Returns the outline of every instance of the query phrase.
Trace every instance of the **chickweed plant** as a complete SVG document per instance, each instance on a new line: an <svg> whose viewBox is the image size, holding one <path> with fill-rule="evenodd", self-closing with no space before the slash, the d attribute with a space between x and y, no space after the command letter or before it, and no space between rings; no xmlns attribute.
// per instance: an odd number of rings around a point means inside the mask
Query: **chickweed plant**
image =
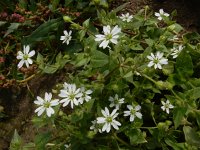
<svg viewBox="0 0 200 150"><path fill-rule="evenodd" d="M200 146L200 55L199 34L195 33L188 33L177 23L173 19L175 11L169 14L162 9L155 13L150 10L147 6L134 15L127 13L119 13L125 6L121 6L109 12L107 9L100 8L96 6L96 16L86 18L82 23L70 16L65 16L47 21L30 34L22 39L22 43L24 46L24 52L18 52L17 58L19 62L19 69L24 63L26 68L35 63L38 67L38 73L46 73L53 74L62 69L65 65L74 67L71 72L65 72L67 80L57 84L51 91L47 91L42 95L35 95L35 114L32 120L37 127L45 130L38 130L35 140L26 144L21 141L21 149L31 148L40 150L47 149L58 150L56 149L89 150L129 149L140 150L152 149L197 150ZM47 40L56 41L58 47L54 50L49 50L49 53L53 51L56 55L48 63L48 50L37 52L37 42ZM16 132L13 139L19 136ZM13 148L15 139L11 143Z"/></svg>

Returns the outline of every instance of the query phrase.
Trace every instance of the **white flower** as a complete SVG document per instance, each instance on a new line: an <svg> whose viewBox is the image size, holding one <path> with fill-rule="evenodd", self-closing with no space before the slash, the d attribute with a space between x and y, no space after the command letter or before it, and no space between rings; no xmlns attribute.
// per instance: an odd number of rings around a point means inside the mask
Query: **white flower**
<svg viewBox="0 0 200 150"><path fill-rule="evenodd" d="M161 108L163 111L167 111L165 112L169 114L169 109L175 108L174 107L170 102L168 99L165 104L164 100L163 102L162 100L161 102L163 106Z"/></svg>
<svg viewBox="0 0 200 150"><path fill-rule="evenodd" d="M40 105L35 111L36 114L37 112L39 117L45 110L48 117L49 117L56 112L54 110L52 107L53 106L57 106L59 104L59 100L57 99L52 100L52 95L51 93L47 93L46 91L44 99L38 96L37 95L37 100L34 101L35 104Z"/></svg>
<svg viewBox="0 0 200 150"><path fill-rule="evenodd" d="M64 35L65 36L61 36L60 39L61 41L62 39L63 43L66 43L68 45L71 40L72 36L71 37L72 31L70 29L69 33L65 30L63 31Z"/></svg>
<svg viewBox="0 0 200 150"><path fill-rule="evenodd" d="M94 121L90 121L92 122L92 127L91 125L90 130L92 130L96 132L99 131L97 132L102 133L101 129L98 128L97 120L92 120Z"/></svg>
<svg viewBox="0 0 200 150"><path fill-rule="evenodd" d="M97 123L100 124L104 124L102 130L102 132L106 131L107 133L110 132L111 128L112 125L117 131L119 128L118 126L122 126L120 125L122 124L114 119L118 116L117 109L114 109L110 115L109 111L107 107L105 107L105 110L101 110L102 113L104 117L98 117L97 119Z"/></svg>
<svg viewBox="0 0 200 150"><path fill-rule="evenodd" d="M175 41L179 39L177 35L175 35L171 38L169 38L169 40L174 41Z"/></svg>
<svg viewBox="0 0 200 150"><path fill-rule="evenodd" d="M177 49L177 47L174 47L170 50L172 51L171 56L172 54L173 58L177 58L181 51L183 50L184 46L183 45L179 45Z"/></svg>
<svg viewBox="0 0 200 150"><path fill-rule="evenodd" d="M103 26L103 28L104 36L103 34L95 35L96 39L95 37L95 41L102 41L100 45L99 46L99 47L103 47L104 50L106 47L108 47L109 42L116 44L118 43L117 38L118 40L119 36L118 34L121 32L121 28L117 27L119 26L117 24L111 31L111 28L108 24L107 26Z"/></svg>
<svg viewBox="0 0 200 150"><path fill-rule="evenodd" d="M133 122L136 116L137 117L140 119L142 119L142 114L138 111L142 108L140 107L142 106L138 105L133 108L133 106L131 105L127 105L127 107L129 110L128 111L124 111L124 116L130 116L130 122Z"/></svg>
<svg viewBox="0 0 200 150"><path fill-rule="evenodd" d="M64 144L65 150L71 150L71 143L69 144Z"/></svg>
<svg viewBox="0 0 200 150"><path fill-rule="evenodd" d="M131 15L128 13L124 14L123 14L118 18L122 19L122 21L130 22L133 18L133 15Z"/></svg>
<svg viewBox="0 0 200 150"><path fill-rule="evenodd" d="M147 56L147 57L150 61L148 65L148 67L150 67L154 66L155 69L160 68L158 69L162 69L162 66L160 65L167 64L168 64L168 59L164 58L163 57L163 53L157 52L155 56L152 52L151 55L152 56Z"/></svg>
<svg viewBox="0 0 200 150"><path fill-rule="evenodd" d="M88 95L92 94L93 91L91 90L87 90L87 92L83 86L82 88L81 86L80 91L82 94L82 95L79 99L80 104L83 104L84 99L87 103L91 98L92 97Z"/></svg>
<svg viewBox="0 0 200 150"><path fill-rule="evenodd" d="M63 103L63 107L67 106L69 103L70 101L71 103L71 109L72 107L72 110L74 105L78 105L79 103L78 99L82 96L82 93L80 92L80 88L77 89L75 84L69 84L67 85L66 83L66 87L63 88L65 89L60 90L59 98L60 97L64 98L59 102L62 103Z"/></svg>
<svg viewBox="0 0 200 150"><path fill-rule="evenodd" d="M113 107L115 106L116 109L119 109L120 106L122 106L120 105L124 103L124 98L120 98L120 100L117 94L115 94L115 97L111 97L110 95L109 100L109 101L112 103L108 106Z"/></svg>
<svg viewBox="0 0 200 150"><path fill-rule="evenodd" d="M25 62L26 67L28 68L30 63L31 65L33 62L31 58L30 60L31 57L35 55L35 51L34 50L30 51L30 47L28 44L27 46L23 46L23 53L22 51L18 51L17 55L17 59L21 59L21 60L18 65L18 68L21 68Z"/></svg>
<svg viewBox="0 0 200 150"><path fill-rule="evenodd" d="M163 9L160 9L158 14L158 12L155 12L155 16L159 19L157 20L162 20L163 19L163 15L164 16L168 17L169 15L169 14L164 12Z"/></svg>

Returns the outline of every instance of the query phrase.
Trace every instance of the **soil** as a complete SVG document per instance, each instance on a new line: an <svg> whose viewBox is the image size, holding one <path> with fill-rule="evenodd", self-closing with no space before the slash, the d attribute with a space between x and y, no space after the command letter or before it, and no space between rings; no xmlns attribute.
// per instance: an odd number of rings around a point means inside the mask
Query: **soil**
<svg viewBox="0 0 200 150"><path fill-rule="evenodd" d="M37 132L35 128L32 124L30 120L32 118L33 114L35 108L33 102L35 98L31 96L30 91L34 95L42 95L46 91L50 92L52 88L56 85L56 83L65 81L66 77L64 75L65 71L52 75L48 75L38 76L33 79L28 83L29 90L28 92L27 87L22 88L21 90L16 88L15 90L9 89L0 90L0 106L4 106L4 112L7 116L0 120L0 150L7 150L15 129L16 129L25 141L31 141L36 133ZM200 13L200 9L198 9L200 2L199 0L175 0L177 1L171 0L116 0L112 5L113 8L122 4L126 2L131 2L127 6L122 12L129 12L132 14L134 14L140 9L147 5L156 12L161 8L163 8L165 12L171 13L173 10L177 10L177 15L176 19L178 23L180 23L183 27L189 31L200 31L200 19L199 17Z"/></svg>

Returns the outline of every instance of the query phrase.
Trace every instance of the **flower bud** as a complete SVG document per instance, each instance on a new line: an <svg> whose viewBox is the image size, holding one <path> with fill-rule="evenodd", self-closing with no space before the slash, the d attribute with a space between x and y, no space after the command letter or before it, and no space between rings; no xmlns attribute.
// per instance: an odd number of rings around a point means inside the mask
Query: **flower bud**
<svg viewBox="0 0 200 150"><path fill-rule="evenodd" d="M68 16L63 16L63 20L66 22L71 22L72 21L70 17Z"/></svg>
<svg viewBox="0 0 200 150"><path fill-rule="evenodd" d="M173 88L173 85L169 82L165 81L167 82L159 81L157 82L156 83L157 87L162 90L169 90Z"/></svg>

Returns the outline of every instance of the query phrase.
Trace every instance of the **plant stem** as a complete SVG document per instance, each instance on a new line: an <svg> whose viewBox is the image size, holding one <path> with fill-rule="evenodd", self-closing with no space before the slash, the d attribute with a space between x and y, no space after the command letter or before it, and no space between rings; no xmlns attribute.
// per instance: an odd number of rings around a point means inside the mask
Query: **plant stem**
<svg viewBox="0 0 200 150"><path fill-rule="evenodd" d="M141 75L151 81L156 84L156 81L151 78L148 76L144 74L141 74Z"/></svg>
<svg viewBox="0 0 200 150"><path fill-rule="evenodd" d="M128 147L130 147L130 145L120 138L115 134L117 133L114 133L114 138L121 143L127 146Z"/></svg>
<svg viewBox="0 0 200 150"><path fill-rule="evenodd" d="M22 83L27 82L33 78L34 78L36 74L32 74L32 75L23 80L17 80L18 83Z"/></svg>

